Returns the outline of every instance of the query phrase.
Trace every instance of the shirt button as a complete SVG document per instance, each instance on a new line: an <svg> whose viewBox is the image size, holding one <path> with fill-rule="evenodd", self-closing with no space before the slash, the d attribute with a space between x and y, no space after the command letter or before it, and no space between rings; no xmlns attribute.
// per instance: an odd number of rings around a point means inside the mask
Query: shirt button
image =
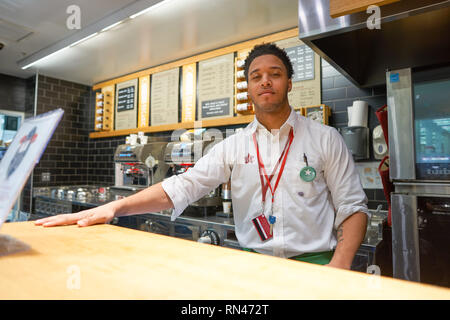
<svg viewBox="0 0 450 320"><path fill-rule="evenodd" d="M302 192L298 192L298 195L301 197L305 196L304 195L304 193Z"/></svg>

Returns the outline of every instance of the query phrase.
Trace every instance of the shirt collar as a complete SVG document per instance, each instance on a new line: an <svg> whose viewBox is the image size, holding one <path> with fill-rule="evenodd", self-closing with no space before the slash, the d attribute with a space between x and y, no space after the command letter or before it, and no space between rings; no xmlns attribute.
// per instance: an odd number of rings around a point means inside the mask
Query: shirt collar
<svg viewBox="0 0 450 320"><path fill-rule="evenodd" d="M288 132L288 129L292 128L296 129L295 128L297 117L297 115L292 107L290 107L291 111L289 116L287 120L285 122L280 128L280 132L284 132L284 131ZM260 130L268 130L257 120L256 115L254 119L248 126L249 132L251 134L253 134L257 129Z"/></svg>

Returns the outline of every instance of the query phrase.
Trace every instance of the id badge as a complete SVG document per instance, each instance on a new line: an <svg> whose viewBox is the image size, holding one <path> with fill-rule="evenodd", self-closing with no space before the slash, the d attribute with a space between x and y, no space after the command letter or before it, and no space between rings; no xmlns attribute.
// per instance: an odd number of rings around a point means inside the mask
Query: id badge
<svg viewBox="0 0 450 320"><path fill-rule="evenodd" d="M268 221L264 214L261 214L261 215L253 219L252 220L253 223L256 230L262 241L265 241L273 237L273 236L270 231L270 226Z"/></svg>

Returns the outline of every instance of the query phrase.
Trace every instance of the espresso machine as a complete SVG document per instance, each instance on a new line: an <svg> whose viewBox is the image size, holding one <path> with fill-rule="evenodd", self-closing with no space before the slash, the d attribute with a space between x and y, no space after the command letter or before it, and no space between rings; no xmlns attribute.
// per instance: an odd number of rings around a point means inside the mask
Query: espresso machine
<svg viewBox="0 0 450 320"><path fill-rule="evenodd" d="M195 140L181 141L177 141L168 143L164 154L164 161L170 168L168 174L168 176L181 174L189 170L202 156L207 154L212 147L217 143L217 141L194 139ZM221 194L221 185L208 194L196 201L190 204L183 214L193 216L202 216L215 215L222 205L223 200Z"/></svg>
<svg viewBox="0 0 450 320"><path fill-rule="evenodd" d="M162 181L166 176L170 166L164 162L164 154L168 141L154 141L146 144L137 144L133 145L127 144L119 145L116 150L114 155L115 169L115 184L114 188L133 190L139 190Z"/></svg>
<svg viewBox="0 0 450 320"><path fill-rule="evenodd" d="M240 246L235 235L231 204L231 190L229 182L219 186L200 199L190 204L184 211L182 215L171 221L171 210L164 210L160 212L151 212L135 216L138 229L145 231L206 243L223 246L240 250ZM168 143L165 149L163 158L164 162L169 168L166 176L169 177L175 175L182 174L190 170L201 157L209 152L211 149L219 140L204 140L200 134L196 135L194 130L191 130L180 137L180 141L175 141Z"/></svg>

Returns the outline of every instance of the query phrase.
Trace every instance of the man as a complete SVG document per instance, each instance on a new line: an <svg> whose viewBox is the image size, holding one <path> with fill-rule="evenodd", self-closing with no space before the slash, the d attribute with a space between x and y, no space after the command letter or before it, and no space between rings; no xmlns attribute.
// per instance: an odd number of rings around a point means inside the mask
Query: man
<svg viewBox="0 0 450 320"><path fill-rule="evenodd" d="M219 143L192 168L182 175L174 176L129 197L92 209L73 214L59 215L35 221L37 225L50 226L75 223L81 226L107 222L118 216L160 211L164 209L174 208L172 219L176 218L190 203L197 200L219 185L230 180L236 235L241 246L251 251L341 268L350 269L353 258L365 235L368 211L366 204L367 200L352 158L341 137L336 129L318 123L296 114L289 104L288 93L292 87L292 64L284 51L272 44L264 44L254 48L246 60L245 69L249 95L255 107L255 120L242 131Z"/></svg>

